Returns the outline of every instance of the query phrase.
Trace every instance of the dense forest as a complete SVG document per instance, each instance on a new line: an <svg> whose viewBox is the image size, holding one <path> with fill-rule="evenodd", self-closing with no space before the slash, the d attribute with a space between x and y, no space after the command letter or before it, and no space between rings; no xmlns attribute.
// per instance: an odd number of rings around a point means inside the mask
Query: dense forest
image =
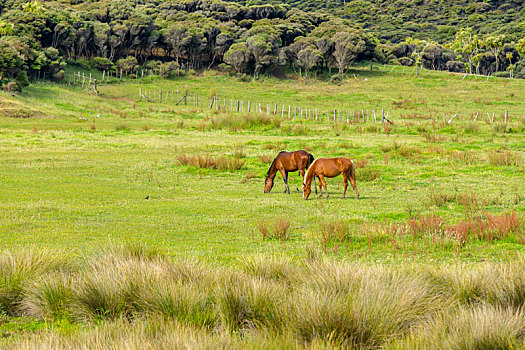
<svg viewBox="0 0 525 350"><path fill-rule="evenodd" d="M75 0L56 2L0 0L0 80L5 89L16 90L28 84L28 78L42 74L53 80L63 80L65 64L81 64L102 70L116 69L124 74L135 74L140 67L149 69L162 76L182 74L189 69L215 68L241 75L250 74L256 77L260 74L292 69L304 76L305 84L312 72L326 71L333 80L343 79L347 70L355 61L366 60L469 73L525 76L525 22L522 18L525 8L523 1L486 1L356 0L347 2L321 1L265 3L250 0L241 3L216 0L181 0L163 1L153 0L89 1Z"/></svg>

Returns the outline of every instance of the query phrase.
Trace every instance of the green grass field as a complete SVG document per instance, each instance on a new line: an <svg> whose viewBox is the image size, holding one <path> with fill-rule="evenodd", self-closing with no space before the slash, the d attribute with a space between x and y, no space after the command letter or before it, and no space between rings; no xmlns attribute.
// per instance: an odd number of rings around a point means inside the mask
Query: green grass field
<svg viewBox="0 0 525 350"><path fill-rule="evenodd" d="M336 260L395 265L408 260L422 265L509 261L520 259L525 249L524 219L525 199L525 109L524 82L516 80L475 78L433 72L418 77L379 69L369 73L365 68L354 70L356 76L337 86L320 80L305 86L301 80L268 78L246 83L231 77L209 73L167 81L149 77L141 85L136 81L100 85L98 97L66 84L35 83L14 98L0 92L0 226L1 248L8 252L23 247L64 251L75 261L121 243L160 249L169 256L234 267L252 255L302 262L314 253ZM285 194L282 179L278 174L272 194L263 194L264 175L279 150L306 149L317 158L345 156L357 162L357 184L361 198L356 200L351 187L342 201L342 178L327 180L330 199L318 199L313 193L308 201L302 200L301 179L296 172L290 174L291 195ZM369 122L290 119L266 114L233 113L207 108L208 97L215 94L222 98L299 107L325 110L369 111ZM203 107L138 101L138 89L197 92L206 102ZM196 156L226 166L235 162L234 169L215 169L184 165L182 159ZM273 234L277 222L289 227L283 240L263 238L261 227L265 225ZM8 318L0 328L4 332L20 322L22 331L31 333L34 320ZM394 124L388 131L380 122L371 122L372 110L379 116L383 107ZM67 330L72 326L60 324L52 326ZM443 122L453 116L458 116L449 124ZM495 113L492 123L485 115ZM510 118L504 124L505 110Z"/></svg>
<svg viewBox="0 0 525 350"><path fill-rule="evenodd" d="M3 116L1 120L1 232L3 248L25 245L63 246L79 252L109 242L129 241L164 247L173 255L194 256L221 261L234 261L239 256L273 251L300 257L306 246L320 243L320 226L327 222L342 220L350 226L351 243L340 244L339 256L385 261L407 258L444 260L457 257L456 250L416 241L420 246L408 246L399 254L383 235L374 235L372 245L362 227L393 222L404 222L411 217L435 214L451 225L461 221L467 210L458 197L472 196L480 209L496 214L506 211L522 212L525 207L525 183L523 179L524 117L520 112L522 82L497 79L463 81L460 76L433 73L427 77L382 75L361 70L358 79L351 79L339 86L319 82L304 86L300 81L271 79L244 83L225 76L207 76L168 81L150 79L151 83L139 85L145 89L190 90L208 97L210 92L239 99L287 104L321 109L334 101L343 101L353 110L385 108L394 124L389 136L380 123L354 123L307 120L276 121L277 117L264 115L247 124L248 115L166 103L135 102L139 84L117 83L100 86L101 98L90 95L80 89L41 83L27 88L21 96L14 98L2 95L2 110L16 110L29 118ZM357 170L358 185L362 198L356 201L351 190L346 200L338 200L343 186L340 177L328 181L331 199L302 201L299 190L286 196L280 174L271 195L263 195L263 179L271 161L280 150L303 149L319 157L345 156L367 165ZM472 259L498 259L523 250L512 235L497 242L474 240L462 248L463 256ZM240 170L230 171L182 166L178 160L181 154L238 158L245 164ZM278 217L290 221L290 239L284 242L263 240L257 228L259 222L274 222ZM488 158L505 149L512 158L503 166ZM493 125L486 117L471 121L476 110L496 111ZM459 116L452 123L443 125L442 112L449 114L455 107ZM291 188L302 190L299 173L291 173ZM509 124L503 124L502 110L509 110ZM408 102L395 105L402 95Z"/></svg>

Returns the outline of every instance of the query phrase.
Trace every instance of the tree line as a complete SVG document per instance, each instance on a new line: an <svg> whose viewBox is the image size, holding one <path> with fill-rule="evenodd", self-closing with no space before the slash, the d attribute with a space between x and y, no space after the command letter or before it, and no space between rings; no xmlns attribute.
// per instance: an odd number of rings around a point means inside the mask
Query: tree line
<svg viewBox="0 0 525 350"><path fill-rule="evenodd" d="M68 7L62 3L12 0L0 0L0 80L5 87L19 89L28 83L28 78L40 73L53 80L63 80L66 63L83 61L91 67L103 70L116 69L126 74L133 74L139 66L151 69L163 76L180 73L184 70L215 67L241 74L251 74L256 77L263 72L271 72L280 69L293 69L303 76L306 83L312 72L327 71L335 80L342 79L354 61L367 60L419 66L435 69L476 72L482 74L495 73L502 70L519 77L524 74L524 39L512 41L503 34L478 34L470 28L458 30L451 42L445 43L408 37L399 43L380 42L377 36L350 19L318 12L307 12L282 4L248 5L218 0L161 1L157 0L126 0L106 2L73 0Z"/></svg>

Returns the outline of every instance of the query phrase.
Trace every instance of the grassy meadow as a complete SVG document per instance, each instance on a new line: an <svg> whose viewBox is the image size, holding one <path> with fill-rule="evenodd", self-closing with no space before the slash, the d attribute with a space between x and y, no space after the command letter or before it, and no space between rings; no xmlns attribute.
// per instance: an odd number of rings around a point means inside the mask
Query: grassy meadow
<svg viewBox="0 0 525 350"><path fill-rule="evenodd" d="M0 92L0 243L3 253L0 262L0 346L74 348L83 343L102 348L121 341L136 349L146 343L153 348L169 344L190 348L290 347L426 348L442 348L452 344L506 344L515 348L523 344L521 280L525 239L525 104L524 81L426 72L418 77L399 67L377 67L372 73L365 67L356 68L347 80L337 86L321 79L305 86L300 79L263 78L249 82L210 71L166 81L156 77L99 84L99 96L90 95L79 87L37 81L15 97ZM349 185L346 199L342 199L342 178L327 179L329 199L302 200L301 179L296 172L289 175L291 194L286 194L279 174L271 194L263 194L264 175L279 150L305 149L318 158L345 156L357 162L358 201ZM204 106L179 105L138 100L138 90L199 93ZM250 101L272 106L271 113L232 112L208 107L210 96L222 99ZM319 109L320 120L287 117L288 106ZM349 120L328 121L324 112L336 109L350 113ZM473 339L445 328L451 322L481 339ZM383 107L393 125L378 122ZM500 329L487 326L494 317L502 320ZM382 292L383 281L393 292L390 300ZM144 295L130 294L134 287L145 286ZM349 309L338 315L336 305L349 305ZM352 117L368 112L368 122ZM136 331L123 334L130 321Z"/></svg>

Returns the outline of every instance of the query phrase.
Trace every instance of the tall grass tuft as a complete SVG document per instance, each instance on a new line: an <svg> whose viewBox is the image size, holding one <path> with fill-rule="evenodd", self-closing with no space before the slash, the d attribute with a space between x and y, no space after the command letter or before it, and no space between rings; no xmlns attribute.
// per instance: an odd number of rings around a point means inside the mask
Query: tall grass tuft
<svg viewBox="0 0 525 350"><path fill-rule="evenodd" d="M282 218L278 218L272 222L261 221L257 224L257 228L261 235L263 239L275 239L283 241L290 239L290 234L289 230L290 226L290 221Z"/></svg>
<svg viewBox="0 0 525 350"><path fill-rule="evenodd" d="M346 221L342 220L332 220L334 221L321 222L319 225L319 230L321 237L322 242L325 247L329 243L342 243L351 242L351 234L350 230L349 225Z"/></svg>
<svg viewBox="0 0 525 350"><path fill-rule="evenodd" d="M22 300L24 287L34 280L45 274L63 269L68 267L68 256L62 252L58 251L53 252L43 249L34 249L22 249L14 251L3 251L0 255L0 313L5 313L9 315L15 315L19 314L19 305Z"/></svg>
<svg viewBox="0 0 525 350"><path fill-rule="evenodd" d="M30 316L48 321L58 320L69 317L69 305L72 299L71 276L65 273L54 273L41 277L37 280L27 285L24 289L24 297L20 304L21 309L26 314Z"/></svg>
<svg viewBox="0 0 525 350"><path fill-rule="evenodd" d="M494 166L511 166L522 167L524 163L523 156L516 152L507 150L505 151L492 151L487 153L487 159L489 163Z"/></svg>
<svg viewBox="0 0 525 350"><path fill-rule="evenodd" d="M182 165L197 167L201 168L216 169L221 170L234 171L244 169L245 165L245 161L237 157L231 158L222 157L214 158L209 155L202 156L200 155L193 155L181 154L177 156L178 162Z"/></svg>
<svg viewBox="0 0 525 350"><path fill-rule="evenodd" d="M416 334L416 341L411 344L411 348L452 349L517 349L523 344L525 327L525 316L524 311L485 305L474 308L461 308L455 313L444 314L439 318L432 321L430 325Z"/></svg>
<svg viewBox="0 0 525 350"><path fill-rule="evenodd" d="M215 324L217 317L215 313L214 302L213 298L205 292L200 290L198 286L190 283L174 282L167 278L163 278L149 285L143 286L138 293L137 299L134 303L134 307L137 313L142 314L147 314L155 316L159 315L176 320L185 324L189 324L201 327L210 327Z"/></svg>
<svg viewBox="0 0 525 350"><path fill-rule="evenodd" d="M218 305L222 324L228 330L233 331L258 327L267 327L275 329L281 328L283 324L284 311L280 306L283 301L284 290L279 284L273 283L257 278L238 275L231 277L230 281L223 283L221 287L217 292Z"/></svg>

